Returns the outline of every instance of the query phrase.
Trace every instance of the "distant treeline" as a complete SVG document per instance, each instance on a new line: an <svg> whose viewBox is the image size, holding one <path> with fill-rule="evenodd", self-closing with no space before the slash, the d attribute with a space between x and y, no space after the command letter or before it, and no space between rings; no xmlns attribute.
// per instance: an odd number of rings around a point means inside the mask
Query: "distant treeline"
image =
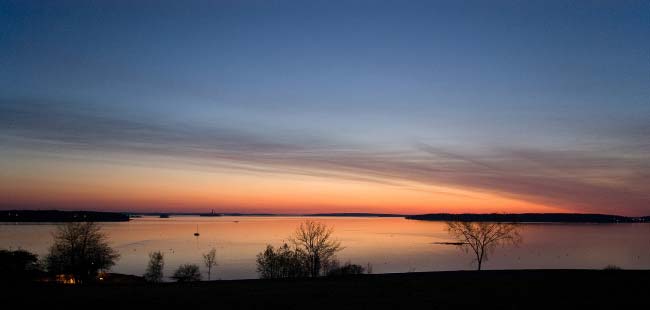
<svg viewBox="0 0 650 310"><path fill-rule="evenodd" d="M167 217L176 216L201 216L205 217L216 216L292 216L289 214L282 214L260 213L216 213L218 212L212 213L186 212L132 212L128 213L133 217L146 216L163 216Z"/></svg>
<svg viewBox="0 0 650 310"><path fill-rule="evenodd" d="M136 212L134 213L130 213L131 216L167 216L165 217L174 216L202 216L206 217L213 216L231 216L235 217L237 216L248 217L252 216L261 217L276 217L289 216L293 217L297 216L310 217L404 217L404 215L396 214L368 213L326 213L304 214L280 213L220 213L222 212L206 213L168 212Z"/></svg>
<svg viewBox="0 0 650 310"><path fill-rule="evenodd" d="M541 222L564 223L627 223L650 222L650 217L629 217L613 215L599 214L552 213L537 213L505 214L496 213L488 214L457 214L440 213L436 214L429 214L406 216L407 219L417 220L438 221L453 221L476 222Z"/></svg>
<svg viewBox="0 0 650 310"><path fill-rule="evenodd" d="M327 217L402 217L405 215L393 214L369 213L318 213L316 214L308 214L304 216L308 216Z"/></svg>
<svg viewBox="0 0 650 310"><path fill-rule="evenodd" d="M0 222L86 222L112 222L129 221L129 216L125 214L113 212L78 211L39 210L5 210L0 212Z"/></svg>

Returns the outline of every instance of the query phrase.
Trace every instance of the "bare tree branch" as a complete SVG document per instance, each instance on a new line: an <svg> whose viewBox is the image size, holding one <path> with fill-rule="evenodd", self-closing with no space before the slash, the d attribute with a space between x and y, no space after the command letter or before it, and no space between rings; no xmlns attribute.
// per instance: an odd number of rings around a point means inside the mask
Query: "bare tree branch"
<svg viewBox="0 0 650 310"><path fill-rule="evenodd" d="M517 225L512 223L478 222L447 222L447 229L449 233L457 239L460 247L467 252L471 251L475 254L475 258L478 266L478 270L481 270L482 263L488 260L489 254L495 250L498 246L510 244L515 246L521 243L522 239L518 231Z"/></svg>

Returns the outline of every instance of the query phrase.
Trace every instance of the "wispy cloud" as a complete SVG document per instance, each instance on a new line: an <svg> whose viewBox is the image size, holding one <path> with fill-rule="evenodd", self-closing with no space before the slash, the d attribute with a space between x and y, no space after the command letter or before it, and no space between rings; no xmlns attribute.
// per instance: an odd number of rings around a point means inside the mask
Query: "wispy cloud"
<svg viewBox="0 0 650 310"><path fill-rule="evenodd" d="M577 146L573 149L544 150L514 147L487 147L475 152L460 151L429 144L419 144L410 149L388 151L384 149L331 140L326 137L302 135L284 135L280 133L261 133L250 130L201 126L132 118L113 113L82 109L79 105L41 103L37 101L1 100L0 105L0 140L4 145L63 154L76 151L127 153L173 157L200 165L223 165L235 169L342 178L395 185L400 185L404 181L446 186L491 193L581 211L611 213L640 214L650 213L650 152L647 125L630 124L629 130L612 131L613 145Z"/></svg>

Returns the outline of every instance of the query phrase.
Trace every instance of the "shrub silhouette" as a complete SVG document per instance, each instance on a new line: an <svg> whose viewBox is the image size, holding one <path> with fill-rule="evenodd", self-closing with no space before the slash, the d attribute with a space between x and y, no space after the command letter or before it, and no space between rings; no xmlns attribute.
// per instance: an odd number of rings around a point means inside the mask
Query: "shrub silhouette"
<svg viewBox="0 0 650 310"><path fill-rule="evenodd" d="M180 265L171 278L179 282L193 282L200 281L201 277L198 265L192 264L184 264Z"/></svg>
<svg viewBox="0 0 650 310"><path fill-rule="evenodd" d="M282 278L299 278L308 276L308 270L304 263L305 259L305 255L301 251L290 248L288 244L285 243L284 245L276 249L271 245L267 245L267 248L262 252L257 255L257 271L261 278L267 279Z"/></svg>
<svg viewBox="0 0 650 310"><path fill-rule="evenodd" d="M37 276L42 273L42 271L38 263L38 256L30 252L23 250L4 250L0 250L0 277L11 282L18 281L27 281L32 280Z"/></svg>
<svg viewBox="0 0 650 310"><path fill-rule="evenodd" d="M347 262L341 266L338 261L334 260L331 265L327 266L326 271L326 275L330 277L333 276L338 276L357 275L362 274L367 270L360 265L354 264Z"/></svg>
<svg viewBox="0 0 650 310"><path fill-rule="evenodd" d="M300 225L289 239L293 247L290 247L287 243L277 249L270 245L262 252L257 255L257 271L261 278L286 278L309 277L317 277L324 273L325 268L333 263L335 259L335 254L342 249L340 242L332 238L333 229L322 223L308 220L300 224Z"/></svg>

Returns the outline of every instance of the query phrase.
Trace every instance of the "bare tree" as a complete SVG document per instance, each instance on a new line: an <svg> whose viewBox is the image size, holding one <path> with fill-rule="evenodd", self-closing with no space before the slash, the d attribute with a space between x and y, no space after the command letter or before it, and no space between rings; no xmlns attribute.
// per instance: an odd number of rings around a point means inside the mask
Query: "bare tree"
<svg viewBox="0 0 650 310"><path fill-rule="evenodd" d="M205 267L206 265L208 276L208 280L211 280L211 270L212 268L217 266L216 257L216 250L217 249L213 248L207 253L203 254L203 260Z"/></svg>
<svg viewBox="0 0 650 310"><path fill-rule="evenodd" d="M447 222L447 229L459 242L459 246L469 253L470 249L475 255L479 271L483 262L488 260L488 255L495 250L496 247L507 244L518 245L522 239L518 232L518 228L516 224L510 223L482 222Z"/></svg>
<svg viewBox="0 0 650 310"><path fill-rule="evenodd" d="M332 239L333 228L319 222L307 220L298 227L290 239L298 251L303 252L306 258L305 261L311 277L317 277L319 276L323 266L328 264L334 257L337 252L343 249L339 241Z"/></svg>
<svg viewBox="0 0 650 310"><path fill-rule="evenodd" d="M163 253L159 251L155 251L148 254L150 259L146 271L144 275L145 280L156 283L162 282L163 276L164 261L164 257Z"/></svg>
<svg viewBox="0 0 650 310"><path fill-rule="evenodd" d="M50 248L49 253L45 259L45 263L49 272L56 274L73 275L75 283L82 283L94 279L100 270L107 270L111 268L119 257L119 254L109 246L106 235L101 232L101 227L93 222L70 222L59 226L53 235L54 239L54 243Z"/></svg>

